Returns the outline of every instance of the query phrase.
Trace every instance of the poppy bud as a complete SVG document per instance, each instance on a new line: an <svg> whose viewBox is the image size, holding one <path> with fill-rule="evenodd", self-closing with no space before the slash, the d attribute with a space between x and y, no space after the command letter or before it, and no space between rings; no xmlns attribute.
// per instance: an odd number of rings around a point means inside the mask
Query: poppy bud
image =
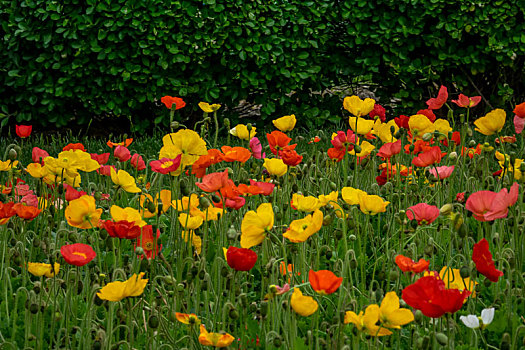
<svg viewBox="0 0 525 350"><path fill-rule="evenodd" d="M357 239L355 235L351 234L348 238L349 238L349 240L353 242L353 241L357 241L355 240Z"/></svg>
<svg viewBox="0 0 525 350"><path fill-rule="evenodd" d="M389 279L390 281L394 281L398 279L399 275L399 272L396 268L395 270L391 270L389 273Z"/></svg>
<svg viewBox="0 0 525 350"><path fill-rule="evenodd" d="M273 346L277 347L277 348L281 347L282 343L282 340L280 336L276 336L273 340Z"/></svg>
<svg viewBox="0 0 525 350"><path fill-rule="evenodd" d="M249 311L252 313L256 311L257 309L257 304L254 302L252 302L249 307Z"/></svg>
<svg viewBox="0 0 525 350"><path fill-rule="evenodd" d="M464 266L460 268L460 276L464 279L470 277L470 270L468 266Z"/></svg>
<svg viewBox="0 0 525 350"><path fill-rule="evenodd" d="M357 267L357 261L354 257L354 259L351 259L350 262L350 266L353 270L354 269Z"/></svg>
<svg viewBox="0 0 525 350"><path fill-rule="evenodd" d="M228 314L230 319L235 320L239 318L239 314L237 310L234 308L232 308L230 309Z"/></svg>
<svg viewBox="0 0 525 350"><path fill-rule="evenodd" d="M221 200L221 198L216 194L212 194L212 201L216 203L219 203Z"/></svg>
<svg viewBox="0 0 525 350"><path fill-rule="evenodd" d="M449 203L448 203L444 205L440 208L440 214L445 216L450 214L453 210L453 205Z"/></svg>
<svg viewBox="0 0 525 350"><path fill-rule="evenodd" d="M148 324L150 328L154 329L158 328L159 324L159 320L157 316L156 315L152 315L148 320Z"/></svg>
<svg viewBox="0 0 525 350"><path fill-rule="evenodd" d="M143 255L144 254L144 250L141 246L137 246L135 250L135 254L139 256Z"/></svg>
<svg viewBox="0 0 525 350"><path fill-rule="evenodd" d="M231 225L229 229L227 231L227 235L228 239L233 240L237 238L238 237L238 233L236 229L235 229L233 225Z"/></svg>
<svg viewBox="0 0 525 350"><path fill-rule="evenodd" d="M13 148L12 147L9 151L9 152L8 156L11 161L15 161L16 160L18 155L16 150Z"/></svg>
<svg viewBox="0 0 525 350"><path fill-rule="evenodd" d="M422 324L420 323L422 322L424 318L423 319L423 314L421 310L416 310L414 317L416 323Z"/></svg>
<svg viewBox="0 0 525 350"><path fill-rule="evenodd" d="M502 337L502 339L500 345L500 349L510 350L511 338L509 333L508 333L504 333Z"/></svg>
<svg viewBox="0 0 525 350"><path fill-rule="evenodd" d="M432 256L434 251L434 247L431 245L427 245L424 249L425 256L426 255L430 257Z"/></svg>
<svg viewBox="0 0 525 350"><path fill-rule="evenodd" d="M41 290L41 283L38 281L34 283L33 288L34 292L37 294L39 294Z"/></svg>
<svg viewBox="0 0 525 350"><path fill-rule="evenodd" d="M252 124L250 123L249 122L246 126L247 129L249 133L250 133L253 128Z"/></svg>
<svg viewBox="0 0 525 350"><path fill-rule="evenodd" d="M330 182L329 185L331 189L335 191L338 187L335 183L336 182ZM525 172L525 168L523 171ZM525 163L521 163L524 164L525 164Z"/></svg>
<svg viewBox="0 0 525 350"><path fill-rule="evenodd" d="M422 138L423 140L423 141L427 142L431 140L433 136L432 133L425 133Z"/></svg>
<svg viewBox="0 0 525 350"><path fill-rule="evenodd" d="M34 303L32 303L29 308L31 313L34 314L38 313L39 309L38 305Z"/></svg>
<svg viewBox="0 0 525 350"><path fill-rule="evenodd" d="M443 333L440 332L435 334L435 337L437 341L440 345L444 346L448 344L448 337Z"/></svg>
<svg viewBox="0 0 525 350"><path fill-rule="evenodd" d="M268 311L268 302L266 301L261 301L260 310L260 312L263 317L267 315Z"/></svg>

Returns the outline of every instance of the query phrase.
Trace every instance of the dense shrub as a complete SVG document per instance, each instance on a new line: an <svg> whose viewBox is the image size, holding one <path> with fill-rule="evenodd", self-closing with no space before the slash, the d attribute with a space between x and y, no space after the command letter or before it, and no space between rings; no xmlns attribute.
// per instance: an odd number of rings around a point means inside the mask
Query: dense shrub
<svg viewBox="0 0 525 350"><path fill-rule="evenodd" d="M448 83L450 91L478 94L478 90L490 101L499 106L508 102L512 95L519 98L524 96L525 25L524 12L516 0L481 2L443 0L365 1L272 1L213 0L195 1L26 0L0 2L2 37L0 42L1 98L4 125L10 115L18 121L35 121L62 126L72 122L85 124L94 116L114 115L132 118L139 129L156 120L161 122L165 114L156 101L163 95L180 96L191 102L203 100L234 105L243 99L262 105L262 119L293 112L309 119L309 126L320 125L327 119L337 120L340 108L339 96L333 96L320 105L321 95L312 93L334 85L366 80L375 84L382 103L387 103L394 97L401 99L406 108L418 108L413 103L434 93L433 84ZM191 106L179 111L187 116L192 113Z"/></svg>

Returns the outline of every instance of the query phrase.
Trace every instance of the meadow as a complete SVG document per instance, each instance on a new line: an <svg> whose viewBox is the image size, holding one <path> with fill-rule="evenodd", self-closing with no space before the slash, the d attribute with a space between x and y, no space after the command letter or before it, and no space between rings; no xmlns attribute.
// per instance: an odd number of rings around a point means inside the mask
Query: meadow
<svg viewBox="0 0 525 350"><path fill-rule="evenodd" d="M152 137L116 135L108 141L68 136L50 138L34 133L29 125L16 125L16 136L7 142L0 167L0 343L3 349L199 349L210 348L249 349L517 349L525 347L524 266L525 199L523 194L525 102L508 109L496 108L475 119L470 111L480 107L481 97L453 96L443 86L434 98L421 102L421 109L410 116L392 116L373 100L348 95L342 102L340 129L304 131L299 114L277 117L261 131L253 124L230 125L221 117L221 104L199 103L204 115L192 131L177 121L177 112L187 104L180 98L163 96L171 129Z"/></svg>

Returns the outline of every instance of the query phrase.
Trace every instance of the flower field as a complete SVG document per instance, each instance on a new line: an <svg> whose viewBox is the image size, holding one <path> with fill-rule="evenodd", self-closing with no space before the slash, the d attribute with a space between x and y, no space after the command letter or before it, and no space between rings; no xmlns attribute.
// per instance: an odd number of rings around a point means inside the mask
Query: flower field
<svg viewBox="0 0 525 350"><path fill-rule="evenodd" d="M482 97L449 98L446 86L411 116L391 116L371 98L344 97L340 130L301 131L301 118L291 115L273 119L273 125L237 125L231 128L222 120L220 104L199 103L204 115L193 131L177 123L177 110L187 105L181 98L166 96L161 99L169 111L171 131L156 137L112 139L106 143L95 140L45 139L26 125L16 126L16 138L7 146L0 164L0 343L4 349L196 349L211 348L248 349L438 349L517 349L525 347L525 250L524 147L525 102L514 106L512 112L498 108L475 118Z"/></svg>

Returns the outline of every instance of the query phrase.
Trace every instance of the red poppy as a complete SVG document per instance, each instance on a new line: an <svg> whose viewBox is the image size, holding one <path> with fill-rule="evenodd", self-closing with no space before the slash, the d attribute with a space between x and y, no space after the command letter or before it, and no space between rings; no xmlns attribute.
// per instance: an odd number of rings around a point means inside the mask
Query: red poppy
<svg viewBox="0 0 525 350"><path fill-rule="evenodd" d="M476 265L476 269L480 273L493 282L498 282L499 277L503 276L503 272L495 268L495 264L491 253L489 250L489 242L484 238L474 245L472 259Z"/></svg>
<svg viewBox="0 0 525 350"><path fill-rule="evenodd" d="M514 136L503 136L499 138L496 138L495 141L497 144L504 143L516 143L517 139L516 140L516 136L512 135Z"/></svg>
<svg viewBox="0 0 525 350"><path fill-rule="evenodd" d="M38 216L41 212L41 210L36 207L32 206L30 206L20 203L16 203L13 207L13 208L16 212L17 216L18 216L23 219L28 220L32 220Z"/></svg>
<svg viewBox="0 0 525 350"><path fill-rule="evenodd" d="M279 156L287 166L296 166L302 162L303 156L299 155L295 150L288 150L287 149L279 151Z"/></svg>
<svg viewBox="0 0 525 350"><path fill-rule="evenodd" d="M251 186L255 186L260 188L262 192L260 193L266 196L271 195L275 187L275 184L266 182L257 182L251 179L250 180L250 184Z"/></svg>
<svg viewBox="0 0 525 350"><path fill-rule="evenodd" d="M419 153L431 150L433 146L430 145L430 143L422 140L416 140L414 143L405 145L404 147L406 155L407 154L419 154ZM414 146L412 150L411 149L412 146Z"/></svg>
<svg viewBox="0 0 525 350"><path fill-rule="evenodd" d="M98 174L107 176L111 176L111 169L117 171L116 167L112 165L101 165L99 169L96 170Z"/></svg>
<svg viewBox="0 0 525 350"><path fill-rule="evenodd" d="M156 236L154 238L152 225L146 225L142 228L142 232L141 236L137 237L136 243L133 244L135 248L139 246L143 248L145 254L147 259L151 259L156 257L158 253L162 250L162 243L159 247L158 242L160 236L160 231L158 228ZM140 258L143 259L143 255L141 255Z"/></svg>
<svg viewBox="0 0 525 350"><path fill-rule="evenodd" d="M394 120L397 125L399 128L403 128L408 130L410 129L409 125L409 121L410 117L405 115L400 115L399 117L395 117Z"/></svg>
<svg viewBox="0 0 525 350"><path fill-rule="evenodd" d="M32 126L30 125L16 125L15 127L17 136L18 136L21 138L25 138L29 137L32 131Z"/></svg>
<svg viewBox="0 0 525 350"><path fill-rule="evenodd" d="M280 150L286 149L291 150L295 149L296 145L296 144L292 145L288 145L292 139L282 132L277 130L276 130L269 134L266 134L269 144L271 151L274 155L277 155Z"/></svg>
<svg viewBox="0 0 525 350"><path fill-rule="evenodd" d="M244 163L249 159L250 159L252 154L251 151L243 147L238 147L222 146L221 149L223 154L222 156L222 160L226 162L232 162L237 161L243 163Z"/></svg>
<svg viewBox="0 0 525 350"><path fill-rule="evenodd" d="M405 256L401 255L397 255L395 259L395 262L400 269L404 272L407 272L420 273L424 271L428 270L429 264L429 262L421 258L417 263L411 259Z"/></svg>
<svg viewBox="0 0 525 350"><path fill-rule="evenodd" d="M65 245L61 247L61 253L64 259L68 264L78 266L84 266L95 258L96 254L92 247L88 245L80 243Z"/></svg>
<svg viewBox="0 0 525 350"><path fill-rule="evenodd" d="M172 109L173 104L175 104L175 109L177 110L182 108L185 107L186 103L184 102L182 98L169 96L165 96L161 98L161 102L165 104L165 105L168 109Z"/></svg>
<svg viewBox="0 0 525 350"><path fill-rule="evenodd" d="M419 204L412 206L407 209L406 214L409 220L416 220L419 225L426 225L431 223L435 221L439 217L440 213L439 209L435 206L424 203L419 203Z"/></svg>
<svg viewBox="0 0 525 350"><path fill-rule="evenodd" d="M460 203L464 203L465 201L465 192L460 192L462 193L457 193L456 197L456 201Z"/></svg>
<svg viewBox="0 0 525 350"><path fill-rule="evenodd" d="M131 158L131 155L129 149L123 146L120 146L120 145L116 147L113 154L115 158L116 158L121 162L125 162Z"/></svg>
<svg viewBox="0 0 525 350"><path fill-rule="evenodd" d="M448 92L446 87L445 86L441 86L439 91L438 94L437 98L433 98L429 99L426 103L428 105L429 109L435 110L436 109L440 109L446 102L448 98Z"/></svg>
<svg viewBox="0 0 525 350"><path fill-rule="evenodd" d="M149 162L152 169L152 171L163 174L168 174L168 173L176 171L179 167L181 163L181 156L183 155L178 155L177 157L173 159L165 158L158 160Z"/></svg>
<svg viewBox="0 0 525 350"><path fill-rule="evenodd" d="M463 147L461 152L461 156L463 156L466 154L471 160L474 156L475 155L480 155L481 153L481 145L479 144L475 147L477 148L469 148Z"/></svg>
<svg viewBox="0 0 525 350"><path fill-rule="evenodd" d="M415 166L420 167L424 167L432 165L440 162L443 156L443 155L439 146L435 146L430 149L430 150L420 153L417 157L413 158L412 163Z"/></svg>
<svg viewBox="0 0 525 350"><path fill-rule="evenodd" d="M223 154L219 150L215 149L209 149L207 154L200 156L198 160L192 165L192 173L198 178L202 178L206 173L206 169L212 165L221 162Z"/></svg>
<svg viewBox="0 0 525 350"><path fill-rule="evenodd" d="M414 283L403 289L402 294L402 299L409 305L415 309L421 310L426 317L438 318L447 313L452 314L461 309L465 300L471 293L466 289L462 291L455 289L447 289L443 280L440 279L436 272L434 276L428 276L420 278Z"/></svg>
<svg viewBox="0 0 525 350"><path fill-rule="evenodd" d="M260 187L243 184L239 184L239 186L237 186L237 188L241 193L243 195L257 195L262 193L263 191Z"/></svg>
<svg viewBox="0 0 525 350"><path fill-rule="evenodd" d="M139 171L145 170L146 168L145 162L144 161L142 157L137 153L136 153L131 157L130 162L133 167Z"/></svg>
<svg viewBox="0 0 525 350"><path fill-rule="evenodd" d="M522 103L517 105L513 111L514 114L520 118L525 118L525 102Z"/></svg>
<svg viewBox="0 0 525 350"><path fill-rule="evenodd" d="M16 211L14 208L15 203L13 202L4 203L0 202L0 225L3 225L7 223L12 216L16 215Z"/></svg>
<svg viewBox="0 0 525 350"><path fill-rule="evenodd" d="M99 165L105 165L109 160L110 153L97 154L95 153L90 153L91 158L99 163Z"/></svg>
<svg viewBox="0 0 525 350"><path fill-rule="evenodd" d="M32 161L35 163L39 163L43 164L43 159L49 156L49 153L46 151L37 147L33 147L32 152Z"/></svg>
<svg viewBox="0 0 525 350"><path fill-rule="evenodd" d="M391 158L392 156L400 153L401 151L401 140L399 139L398 141L389 143L385 143L379 150L377 154L377 156L387 159Z"/></svg>
<svg viewBox="0 0 525 350"><path fill-rule="evenodd" d="M111 148L112 148L115 146L119 146L129 147L129 145L133 142L133 138L127 138L127 139L121 142L117 143L111 142L113 141L108 140L106 144Z"/></svg>
<svg viewBox="0 0 525 350"><path fill-rule="evenodd" d="M254 266L258 258L257 253L249 249L241 248L230 246L226 252L226 256L227 264L233 269L239 271L247 271L251 270Z"/></svg>
<svg viewBox="0 0 525 350"><path fill-rule="evenodd" d="M335 292L339 288L341 284L343 279L342 277L338 277L332 272L328 270L322 270L318 271L310 270L309 273L309 281L313 289L318 293L324 295L331 294Z"/></svg>
<svg viewBox="0 0 525 350"><path fill-rule="evenodd" d="M452 100L450 101L454 103L460 107L469 108L476 106L481 100L481 96L468 97L468 96L461 94L459 94L459 96L457 100Z"/></svg>
<svg viewBox="0 0 525 350"><path fill-rule="evenodd" d="M79 198L82 196L88 194L84 191L79 191L77 190L73 187L67 184L63 184L63 188L64 187L66 191L65 194L65 198L68 202Z"/></svg>
<svg viewBox="0 0 525 350"><path fill-rule="evenodd" d="M373 119L377 116L382 121L380 122L385 122L386 120L386 112L385 108L380 105L376 103L374 106L374 109L369 113L369 117L372 119Z"/></svg>
<svg viewBox="0 0 525 350"><path fill-rule="evenodd" d="M431 109L421 109L423 110L419 110L416 114L420 114L425 116L433 123L436 119L436 117L434 113Z"/></svg>
<svg viewBox="0 0 525 350"><path fill-rule="evenodd" d="M69 144L63 147L63 151L74 150L81 150L85 152L87 151L82 143L69 143Z"/></svg>
<svg viewBox="0 0 525 350"><path fill-rule="evenodd" d="M224 170L226 171L211 173L206 175L202 177L202 182L197 182L196 185L201 189L206 192L215 192L228 185L228 170Z"/></svg>
<svg viewBox="0 0 525 350"><path fill-rule="evenodd" d="M111 237L119 238L124 239L134 239L141 235L141 228L133 222L129 222L124 220L117 221L105 220L101 222L100 227L106 230Z"/></svg>

